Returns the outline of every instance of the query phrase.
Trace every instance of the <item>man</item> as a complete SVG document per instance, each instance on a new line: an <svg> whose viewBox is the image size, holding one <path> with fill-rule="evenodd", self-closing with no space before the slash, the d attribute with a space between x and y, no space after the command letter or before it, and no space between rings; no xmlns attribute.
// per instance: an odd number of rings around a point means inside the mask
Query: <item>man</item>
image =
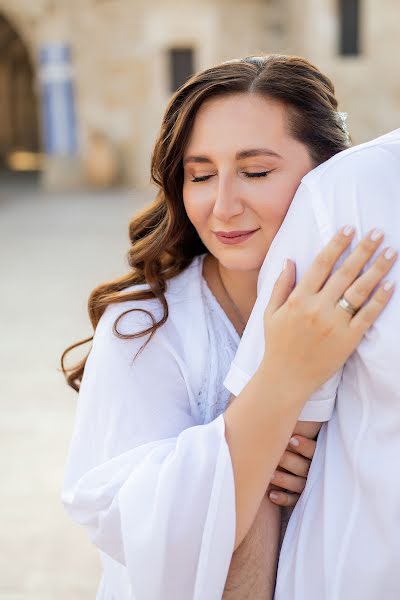
<svg viewBox="0 0 400 600"><path fill-rule="evenodd" d="M275 595L275 600L397 600L400 596L400 409L400 311L397 293L342 369L313 396L307 413L300 416L303 420L324 421L305 489L292 514L280 554ZM260 271L258 283L258 298L224 385L237 396L257 369L264 352L263 315L284 259L291 258L296 264L298 281L319 252L341 225L352 224L357 228L354 243L370 229L379 228L385 233L385 246L400 247L400 129L372 141L349 149L335 156L305 176ZM397 261L390 274L395 283L400 279L400 265ZM340 307L353 315L356 311L345 298Z"/></svg>

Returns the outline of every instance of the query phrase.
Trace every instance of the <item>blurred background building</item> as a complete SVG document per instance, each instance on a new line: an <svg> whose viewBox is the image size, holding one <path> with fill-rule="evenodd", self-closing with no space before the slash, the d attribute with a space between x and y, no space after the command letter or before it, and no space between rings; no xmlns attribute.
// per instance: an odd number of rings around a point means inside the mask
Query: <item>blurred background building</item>
<svg viewBox="0 0 400 600"><path fill-rule="evenodd" d="M395 74L400 43L400 6L397 0L166 0L0 0L0 164L7 170L38 170L43 186L56 189L79 187L86 184L105 185L120 183L141 187L149 182L149 159L162 114L171 93L193 72L223 60L260 52L294 53L307 57L332 78L335 83L341 110L349 112L349 127L355 143L362 142L399 126L400 100L400 80Z"/></svg>

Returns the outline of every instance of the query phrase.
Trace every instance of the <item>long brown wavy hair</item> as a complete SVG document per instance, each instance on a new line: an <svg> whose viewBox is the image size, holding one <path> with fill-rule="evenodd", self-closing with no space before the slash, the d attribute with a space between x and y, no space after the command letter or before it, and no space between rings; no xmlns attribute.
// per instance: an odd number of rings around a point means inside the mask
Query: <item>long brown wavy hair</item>
<svg viewBox="0 0 400 600"><path fill-rule="evenodd" d="M332 82L312 64L301 57L282 55L267 55L228 61L195 74L172 96L166 110L152 156L151 178L159 190L153 202L133 217L129 225L130 248L127 254L130 270L126 275L98 286L91 292L88 301L88 312L94 331L108 304L158 298L163 308L163 317L157 322L151 313L143 308L136 308L123 312L114 322L113 331L119 338L130 339L150 334L140 350L149 342L155 331L165 323L168 317L168 306L165 296L166 282L186 269L194 257L207 251L186 213L183 201L183 155L198 111L203 102L212 97L241 93L256 94L279 101L287 107L289 132L296 139L306 145L315 167L350 145L350 140L337 113L337 103ZM120 318L134 310L141 310L150 316L152 325L143 331L129 335L120 333L117 328ZM65 368L65 355L73 349L92 340L94 335L70 346L61 355L61 368L67 383L78 392L88 355L72 368ZM147 284L144 289L131 290L122 294L124 290L135 284Z"/></svg>

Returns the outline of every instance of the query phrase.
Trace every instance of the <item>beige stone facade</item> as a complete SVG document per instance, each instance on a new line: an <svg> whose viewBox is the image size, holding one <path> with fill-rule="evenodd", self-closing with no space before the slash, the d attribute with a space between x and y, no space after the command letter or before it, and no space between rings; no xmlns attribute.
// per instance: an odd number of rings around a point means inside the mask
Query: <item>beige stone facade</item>
<svg viewBox="0 0 400 600"><path fill-rule="evenodd" d="M42 133L45 126L40 108L44 100L38 56L41 48L57 43L67 44L72 51L71 68L76 114L77 146L68 156L47 154L44 158L44 183L62 187L70 182L81 183L90 170L83 168L91 153L103 156L103 164L115 160L118 166L117 173L110 172L110 179L141 187L149 181L149 163L151 151L164 109L170 95L168 52L171 48L193 48L194 70L201 69L221 60L261 52L280 52L304 55L315 63L335 81L341 109L349 112L349 126L354 142L361 142L399 126L400 104L400 81L395 72L400 45L400 5L397 0L360 0L360 54L356 56L340 56L338 50L339 24L337 0L148 0L13 0L0 0L0 14L19 35L31 59L37 102L38 128ZM7 119L1 97L7 85L0 80L0 131ZM44 144L43 132L38 143Z"/></svg>

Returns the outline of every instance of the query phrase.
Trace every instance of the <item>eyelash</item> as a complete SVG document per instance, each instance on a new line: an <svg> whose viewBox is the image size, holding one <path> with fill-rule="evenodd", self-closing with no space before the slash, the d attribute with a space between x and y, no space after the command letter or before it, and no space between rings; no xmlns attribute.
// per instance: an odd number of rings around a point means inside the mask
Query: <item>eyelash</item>
<svg viewBox="0 0 400 600"><path fill-rule="evenodd" d="M249 173L243 172L243 173L246 177L250 179L253 178L258 178L265 177L272 171L265 171L263 172L253 173ZM198 177L193 177L193 179L191 179L191 182L203 182L208 180L211 176L212 175L208 175L204 176Z"/></svg>

